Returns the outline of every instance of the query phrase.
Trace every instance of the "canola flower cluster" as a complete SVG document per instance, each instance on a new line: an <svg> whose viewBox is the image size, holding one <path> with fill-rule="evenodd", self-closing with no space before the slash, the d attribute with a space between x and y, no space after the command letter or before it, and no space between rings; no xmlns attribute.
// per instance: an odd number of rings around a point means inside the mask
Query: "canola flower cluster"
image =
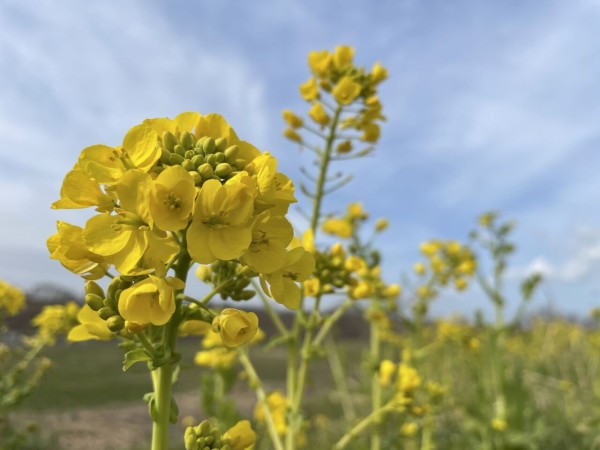
<svg viewBox="0 0 600 450"><path fill-rule="evenodd" d="M256 434L252 429L249 421L243 420L238 422L223 434L207 420L194 427L187 427L184 436L185 450L248 450L253 448L256 441Z"/></svg>
<svg viewBox="0 0 600 450"><path fill-rule="evenodd" d="M290 204L296 201L293 184L288 177L277 171L277 159L240 139L224 118L216 114L202 115L188 111L172 119L148 119L128 131L121 146L94 145L83 150L73 168L64 178L60 198L52 207L65 209L94 207L98 212L81 227L58 221L58 232L49 238L47 244L52 258L59 260L67 269L89 280L100 279L112 265L120 274L110 283L106 296L96 284L86 286L86 301L91 310L96 311L109 330L116 332L126 327L129 331L136 332L151 324L158 326L166 324L176 311L176 293L184 289L184 281L166 274L186 253L195 263L212 264L219 261L237 261L260 276L265 292L279 302L291 308L299 306L300 289L295 283L308 277L315 267L312 256L299 245L292 245L293 229L285 217Z"/></svg>
<svg viewBox="0 0 600 450"><path fill-rule="evenodd" d="M7 282L0 280L0 317L5 314L9 316L14 316L25 307L25 296L23 291Z"/></svg>
<svg viewBox="0 0 600 450"><path fill-rule="evenodd" d="M382 113L382 106L377 95L377 85L387 78L387 71L377 62L370 71L354 64L354 49L349 46L337 46L332 54L327 50L309 52L308 63L312 73L311 78L300 86L301 97L312 105L309 114L312 121L322 129L334 122L339 124L341 129L358 131L359 135L350 139L344 139L337 145L336 150L339 155L353 151L353 140L358 140L371 144L378 141L380 134L379 121L386 120ZM303 119L289 110L285 110L282 115L289 126L283 133L290 140L300 143L305 141L299 129L305 126ZM355 102L360 102L360 108L340 120L339 114L342 109Z"/></svg>
<svg viewBox="0 0 600 450"><path fill-rule="evenodd" d="M415 264L414 271L419 275L424 275L429 272L441 286L445 286L451 281L453 281L455 288L460 291L465 289L469 286L467 279L474 275L476 268L476 260L472 251L467 247L456 241L431 240L420 245L420 251L427 259L426 263L420 262ZM426 297L428 293L423 285L419 296Z"/></svg>

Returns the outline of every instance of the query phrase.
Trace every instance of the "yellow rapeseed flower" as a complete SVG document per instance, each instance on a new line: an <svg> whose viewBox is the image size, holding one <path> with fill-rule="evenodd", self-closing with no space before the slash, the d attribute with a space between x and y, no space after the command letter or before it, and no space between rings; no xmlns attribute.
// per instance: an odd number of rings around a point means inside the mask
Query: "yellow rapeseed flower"
<svg viewBox="0 0 600 450"><path fill-rule="evenodd" d="M337 102L343 105L347 105L351 103L360 95L361 90L361 86L352 79L352 77L346 76L339 81L333 90L332 93Z"/></svg>
<svg viewBox="0 0 600 450"><path fill-rule="evenodd" d="M82 306L77 315L78 325L71 329L67 337L68 341L76 342L90 340L109 340L113 337L113 333L108 329L105 321L99 317L98 313L94 311L86 304Z"/></svg>
<svg viewBox="0 0 600 450"><path fill-rule="evenodd" d="M248 248L252 240L252 234L249 222L254 209L254 199L251 191L244 183L229 183L222 185L220 181L211 179L205 182L199 192L195 205L192 222L187 231L187 244L188 250L193 259L202 264L212 263L216 260L230 260L240 257Z"/></svg>
<svg viewBox="0 0 600 450"><path fill-rule="evenodd" d="M335 67L339 70L345 70L348 66L352 65L354 53L354 49L350 46L343 45L345 46L336 46L333 56L333 60Z"/></svg>
<svg viewBox="0 0 600 450"><path fill-rule="evenodd" d="M389 224L388 220L384 218L381 218L377 220L375 224L375 230L379 232L386 230L389 226Z"/></svg>
<svg viewBox="0 0 600 450"><path fill-rule="evenodd" d="M246 312L232 308L225 308L220 314L213 319L212 330L219 333L224 345L228 347L237 347L251 341L257 333L258 327L258 317L252 312Z"/></svg>
<svg viewBox="0 0 600 450"><path fill-rule="evenodd" d="M294 114L291 110L287 109L282 112L282 115L285 121L293 128L297 128L302 127L303 123L303 119L295 114Z"/></svg>
<svg viewBox="0 0 600 450"><path fill-rule="evenodd" d="M231 450L246 450L252 448L256 441L256 433L252 429L249 420L243 420L236 423L236 424L224 433L223 438L229 440L231 448Z"/></svg>
<svg viewBox="0 0 600 450"><path fill-rule="evenodd" d="M323 232L341 237L342 238L349 238L352 234L353 229L351 224L347 220L334 218L329 218L324 221L322 225Z"/></svg>
<svg viewBox="0 0 600 450"><path fill-rule="evenodd" d="M310 78L307 82L303 83L300 87L300 91L301 95L304 99L308 101L312 101L318 98L319 93L318 87L314 78Z"/></svg>
<svg viewBox="0 0 600 450"><path fill-rule="evenodd" d="M287 251L285 262L282 268L276 272L264 275L261 279L261 284L264 291L278 302L291 309L296 309L300 306L301 296L301 292L296 282L301 282L306 280L309 276L313 274L315 267L315 260L311 253L299 246ZM269 284L268 288L265 283Z"/></svg>
<svg viewBox="0 0 600 450"><path fill-rule="evenodd" d="M263 274L275 272L283 266L286 256L286 249L293 237L293 229L288 220L283 217L272 216L264 220L256 220L252 230L252 240L248 249L242 256L241 261L256 271Z"/></svg>
<svg viewBox="0 0 600 450"><path fill-rule="evenodd" d="M317 102L313 104L313 105L309 111L309 115L318 125L325 126L329 123L330 119L329 115L326 112L321 103Z"/></svg>
<svg viewBox="0 0 600 450"><path fill-rule="evenodd" d="M165 279L150 275L149 277L124 290L121 294L118 305L119 313L126 321L139 325L151 324L160 326L168 322L175 310L175 290L183 289L184 283L179 279L172 277L168 277Z"/></svg>
<svg viewBox="0 0 600 450"><path fill-rule="evenodd" d="M388 73L386 69L378 62L377 63L376 62L371 70L371 72L370 76L372 84L377 84L384 80L388 77Z"/></svg>
<svg viewBox="0 0 600 450"><path fill-rule="evenodd" d="M396 364L389 360L385 359L380 363L379 372L379 383L383 386L387 386L390 384L396 370Z"/></svg>
<svg viewBox="0 0 600 450"><path fill-rule="evenodd" d="M311 278L303 282L304 295L307 297L316 297L320 292L320 280L317 278Z"/></svg>
<svg viewBox="0 0 600 450"><path fill-rule="evenodd" d="M185 228L188 224L188 220L193 208L194 199L196 192L194 180L186 170L181 166L170 166L160 173L157 178L152 184L149 197L149 208L155 225L160 229L164 231L177 231Z"/></svg>
<svg viewBox="0 0 600 450"><path fill-rule="evenodd" d="M22 290L4 281L0 281L0 311L6 311L9 316L14 316L25 307L25 295Z"/></svg>
<svg viewBox="0 0 600 450"><path fill-rule="evenodd" d="M370 123L362 127L363 133L361 136L361 140L372 143L378 142L380 135L380 126L374 123Z"/></svg>
<svg viewBox="0 0 600 450"><path fill-rule="evenodd" d="M330 53L326 49L321 51L313 51L309 52L308 58L308 62L309 66L314 73L320 77L324 77L328 75L330 68L332 57Z"/></svg>

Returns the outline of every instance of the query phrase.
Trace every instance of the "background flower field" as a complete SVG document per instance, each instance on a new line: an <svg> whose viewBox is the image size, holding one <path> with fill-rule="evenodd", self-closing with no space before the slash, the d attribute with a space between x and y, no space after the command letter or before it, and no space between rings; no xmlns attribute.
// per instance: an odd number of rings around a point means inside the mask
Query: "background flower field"
<svg viewBox="0 0 600 450"><path fill-rule="evenodd" d="M6 32L0 40L0 56L7 68L0 77L11 107L0 106L0 132L4 139L0 205L6 213L0 249L0 450L82 448L99 449L274 450L600 449L599 378L598 218L594 212L598 134L597 43L600 6L593 0L570 3L481 5L404 2L339 7L318 3L272 2L264 13L241 3L89 5L74 3L58 8L11 1L0 7Z"/></svg>

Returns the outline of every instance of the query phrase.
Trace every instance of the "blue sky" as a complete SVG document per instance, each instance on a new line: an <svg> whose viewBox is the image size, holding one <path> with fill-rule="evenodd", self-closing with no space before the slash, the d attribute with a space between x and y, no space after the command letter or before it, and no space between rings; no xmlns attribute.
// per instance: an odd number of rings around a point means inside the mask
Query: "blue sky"
<svg viewBox="0 0 600 450"><path fill-rule="evenodd" d="M3 212L0 239L0 277L26 287L46 281L80 289L80 281L46 256L45 242L58 218L82 224L87 213L50 211L49 204L58 197L61 181L82 148L96 143L119 144L126 129L147 117L172 116L187 110L223 113L241 137L278 156L282 170L299 181L298 166L310 162L282 137L281 109L307 110L298 93L298 85L307 78L306 53L344 43L356 47L356 61L369 67L378 59L388 68L391 78L382 85L381 96L387 118L379 148L372 158L338 167L357 176L353 184L325 201L327 211L341 210L349 201L361 200L374 217L388 216L392 226L380 240L386 259L386 275L393 281L418 258L418 243L432 237L464 239L478 213L494 208L517 220L518 254L513 258L515 279L533 268L543 269L548 277L536 306L551 304L566 312L583 313L600 302L600 215L596 207L600 185L600 57L600 2L591 0L534 2L412 1L243 1L24 1L6 0L0 3L0 154L0 207ZM449 297L437 306L439 312L470 311L482 303L477 292L459 298Z"/></svg>

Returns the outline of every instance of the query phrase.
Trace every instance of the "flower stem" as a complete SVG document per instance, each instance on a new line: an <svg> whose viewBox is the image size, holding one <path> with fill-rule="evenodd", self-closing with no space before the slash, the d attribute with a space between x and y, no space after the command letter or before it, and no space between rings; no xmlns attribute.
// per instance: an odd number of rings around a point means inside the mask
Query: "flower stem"
<svg viewBox="0 0 600 450"><path fill-rule="evenodd" d="M391 402L374 411L348 431L332 448L332 450L341 450L345 448L361 433L370 426L381 421L384 416L395 409L395 405Z"/></svg>
<svg viewBox="0 0 600 450"><path fill-rule="evenodd" d="M246 349L242 349L239 354L239 359L247 374L248 374L250 385L254 388L258 400L263 409L268 431L275 450L283 450L283 445L277 432L271 412L267 402L266 395L259 377L252 363L248 357Z"/></svg>
<svg viewBox="0 0 600 450"><path fill-rule="evenodd" d="M172 368L170 362L152 371L154 385L156 416L153 423L152 444L151 450L168 450L168 433L169 419L171 403Z"/></svg>
<svg viewBox="0 0 600 450"><path fill-rule="evenodd" d="M371 386L371 397L372 411L376 411L381 408L382 396L381 388L378 371L375 369L379 363L380 357L380 332L379 325L375 320L371 319L370 322L370 361L372 365ZM377 423L373 430L372 428L370 450L381 450L381 432L380 427ZM374 299L375 308L379 309L378 301Z"/></svg>

